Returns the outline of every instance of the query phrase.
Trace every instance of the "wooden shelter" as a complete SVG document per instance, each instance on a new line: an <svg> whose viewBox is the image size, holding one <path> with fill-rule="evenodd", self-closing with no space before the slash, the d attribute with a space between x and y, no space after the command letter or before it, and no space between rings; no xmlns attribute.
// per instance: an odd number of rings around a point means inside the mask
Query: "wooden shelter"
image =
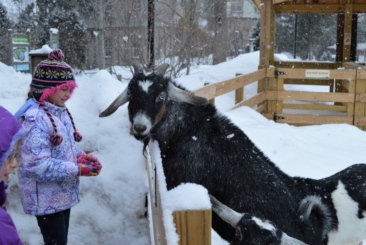
<svg viewBox="0 0 366 245"><path fill-rule="evenodd" d="M362 129L366 130L366 109L365 105L366 99L366 70L365 63L356 62L357 30L357 14L366 12L366 0L252 0L261 13L260 28L260 60L258 70L265 69L266 73L265 78L260 80L258 86L258 93L265 92L266 95L259 111L269 118L277 121L299 125L331 123L347 123L355 125ZM275 29L275 14L296 14L337 14L337 38L335 62L279 62L274 59ZM295 84L324 85L329 86L329 93L285 92L284 84ZM287 114L283 112L288 109L342 112L347 115L341 116L337 115L333 116L311 115L311 113L297 114ZM299 103L283 103L287 100L313 102L309 104ZM335 102L330 105L318 102Z"/></svg>

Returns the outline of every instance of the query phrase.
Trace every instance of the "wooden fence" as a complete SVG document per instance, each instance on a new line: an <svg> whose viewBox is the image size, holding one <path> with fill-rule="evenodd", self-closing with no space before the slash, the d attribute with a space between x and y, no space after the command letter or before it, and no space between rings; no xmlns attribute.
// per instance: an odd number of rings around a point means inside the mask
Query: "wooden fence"
<svg viewBox="0 0 366 245"><path fill-rule="evenodd" d="M261 113L266 117L277 122L298 125L307 125L337 123L344 123L354 125L366 131L366 69L328 69L324 71L329 75L325 78L308 79L306 73L313 70L305 69L277 68L269 68L259 70L250 74L242 75L217 83L208 85L204 87L194 91L195 94L209 99L212 104L216 97L235 90L235 105L233 109L243 106L251 107ZM329 87L329 92L289 91L285 91L284 84L320 85ZM248 99L243 100L243 94L245 90L245 86L258 81L259 92L256 95ZM289 113L285 110L296 110L296 113ZM311 113L311 111L318 111L319 113Z"/></svg>

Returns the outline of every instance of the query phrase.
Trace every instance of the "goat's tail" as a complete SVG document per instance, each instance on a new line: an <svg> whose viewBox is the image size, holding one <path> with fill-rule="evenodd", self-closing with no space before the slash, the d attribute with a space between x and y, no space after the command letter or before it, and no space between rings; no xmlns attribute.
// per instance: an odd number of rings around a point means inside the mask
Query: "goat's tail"
<svg viewBox="0 0 366 245"><path fill-rule="evenodd" d="M326 204L324 204L319 196L312 195L304 198L300 203L299 209L300 217L301 221L304 222L308 220L312 214L312 213L318 215L318 217L320 217L322 223L323 237L326 237L327 233L331 230L332 226L332 219L331 214Z"/></svg>

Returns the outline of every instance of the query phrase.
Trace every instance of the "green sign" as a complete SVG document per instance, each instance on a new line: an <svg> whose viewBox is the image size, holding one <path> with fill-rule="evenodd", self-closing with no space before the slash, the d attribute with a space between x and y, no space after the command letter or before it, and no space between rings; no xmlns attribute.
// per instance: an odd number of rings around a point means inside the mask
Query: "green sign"
<svg viewBox="0 0 366 245"><path fill-rule="evenodd" d="M30 40L26 37L13 37L12 40L14 42L28 43L29 41Z"/></svg>

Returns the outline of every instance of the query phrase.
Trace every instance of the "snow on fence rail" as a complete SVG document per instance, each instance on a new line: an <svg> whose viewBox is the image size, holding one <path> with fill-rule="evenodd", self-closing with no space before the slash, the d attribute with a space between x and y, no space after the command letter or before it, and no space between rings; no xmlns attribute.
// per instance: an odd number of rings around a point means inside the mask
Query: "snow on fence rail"
<svg viewBox="0 0 366 245"><path fill-rule="evenodd" d="M207 190L202 186L190 183L183 184L171 190L167 191L166 183L161 160L159 147L157 142L150 142L148 146L148 152L146 162L148 176L149 188L148 202L149 202L148 214L150 227L150 244L155 245L211 245L211 204L209 199Z"/></svg>

